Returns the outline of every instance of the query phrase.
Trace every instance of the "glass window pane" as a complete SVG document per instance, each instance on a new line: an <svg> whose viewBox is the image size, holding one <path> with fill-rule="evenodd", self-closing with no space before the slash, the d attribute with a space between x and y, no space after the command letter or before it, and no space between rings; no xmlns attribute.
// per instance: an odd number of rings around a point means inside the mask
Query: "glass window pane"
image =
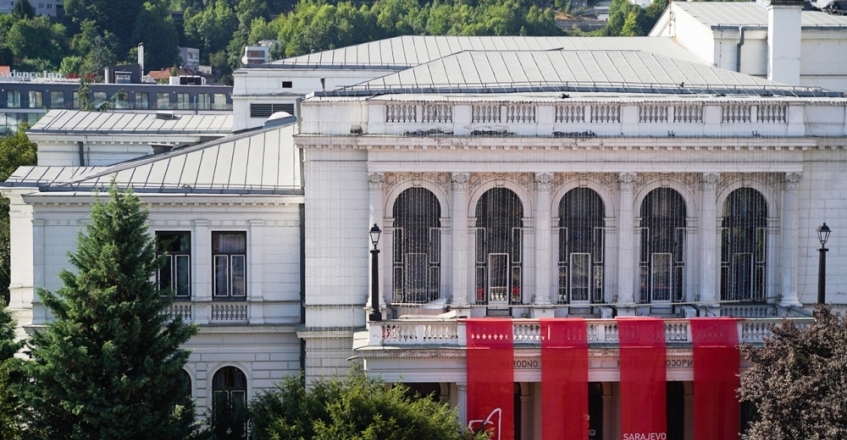
<svg viewBox="0 0 847 440"><path fill-rule="evenodd" d="M224 94L214 94L214 109L217 110L226 110L227 108L226 95Z"/></svg>
<svg viewBox="0 0 847 440"><path fill-rule="evenodd" d="M406 287L405 285L406 295L405 302L422 303L427 301L427 270L428 268L427 255L422 253L415 254L405 254L406 262L405 268L406 280Z"/></svg>
<svg viewBox="0 0 847 440"><path fill-rule="evenodd" d="M21 95L20 91L16 91L9 90L7 93L7 108L21 108Z"/></svg>
<svg viewBox="0 0 847 440"><path fill-rule="evenodd" d="M149 94L145 92L135 92L135 109L149 109Z"/></svg>
<svg viewBox="0 0 847 440"><path fill-rule="evenodd" d="M166 263L159 270L159 289L162 291L171 289L172 275L172 258L169 254L166 257Z"/></svg>
<svg viewBox="0 0 847 440"><path fill-rule="evenodd" d="M214 296L228 296L229 268L228 259L230 258L226 255L214 256L214 272L215 270L214 279L215 283L214 290Z"/></svg>
<svg viewBox="0 0 847 440"><path fill-rule="evenodd" d="M671 271L672 255L669 253L655 253L651 256L653 261L652 268L652 300L657 301L669 301L671 297Z"/></svg>
<svg viewBox="0 0 847 440"><path fill-rule="evenodd" d="M29 108L43 108L42 95L42 91L29 91Z"/></svg>
<svg viewBox="0 0 847 440"><path fill-rule="evenodd" d="M157 96L156 107L158 109L170 109L170 98L169 93L157 93L156 96Z"/></svg>
<svg viewBox="0 0 847 440"><path fill-rule="evenodd" d="M187 93L177 93L177 109L192 109L190 95Z"/></svg>
<svg viewBox="0 0 847 440"><path fill-rule="evenodd" d="M489 254L489 300L505 302L507 299L508 281L509 269L508 271L509 254Z"/></svg>
<svg viewBox="0 0 847 440"><path fill-rule="evenodd" d="M124 109L129 108L129 96L127 92L121 91L114 93L111 99L114 105L114 108L119 109Z"/></svg>
<svg viewBox="0 0 847 440"><path fill-rule="evenodd" d="M603 272L604 266L600 265L595 265L593 269L593 295L592 302L597 303L604 303L603 288Z"/></svg>
<svg viewBox="0 0 847 440"><path fill-rule="evenodd" d="M215 232L213 235L213 253L246 253L246 233L242 232Z"/></svg>
<svg viewBox="0 0 847 440"><path fill-rule="evenodd" d="M54 109L63 109L65 105L64 92L60 91L50 91L50 107Z"/></svg>
<svg viewBox="0 0 847 440"><path fill-rule="evenodd" d="M584 253L573 253L571 257L571 301L589 301L590 273L590 254Z"/></svg>
<svg viewBox="0 0 847 440"><path fill-rule="evenodd" d="M559 302L563 303L568 301L567 293L568 285L568 270L567 266L559 266Z"/></svg>
<svg viewBox="0 0 847 440"><path fill-rule="evenodd" d="M246 276L245 278L246 267L245 262L246 258L242 255L231 255L232 271L232 276L231 280L232 286L232 296L245 296L246 292Z"/></svg>
<svg viewBox="0 0 847 440"><path fill-rule="evenodd" d="M521 303L522 293L521 274L521 266L512 266L511 279L511 297L510 301L513 303Z"/></svg>
<svg viewBox="0 0 847 440"><path fill-rule="evenodd" d="M190 255L175 255L175 270L176 274L175 285L175 293L177 296L186 297L190 296Z"/></svg>
<svg viewBox="0 0 847 440"><path fill-rule="evenodd" d="M77 91L73 92L73 104L72 108L75 109L79 109L80 107L80 99L79 92L75 92Z"/></svg>
<svg viewBox="0 0 847 440"><path fill-rule="evenodd" d="M93 92L92 105L96 108L100 107L100 106L108 100L108 97L106 92Z"/></svg>
<svg viewBox="0 0 847 440"><path fill-rule="evenodd" d="M197 109L211 109L211 101L210 94L204 93L198 93L197 96Z"/></svg>

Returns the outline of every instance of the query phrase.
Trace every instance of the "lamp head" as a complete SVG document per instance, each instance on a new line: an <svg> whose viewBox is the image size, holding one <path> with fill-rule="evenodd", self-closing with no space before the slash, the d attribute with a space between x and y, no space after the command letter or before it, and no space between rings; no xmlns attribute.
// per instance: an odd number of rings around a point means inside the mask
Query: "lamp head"
<svg viewBox="0 0 847 440"><path fill-rule="evenodd" d="M825 224L827 223L823 223L820 227L817 228L818 237L822 247L825 246L831 232L830 228Z"/></svg>
<svg viewBox="0 0 847 440"><path fill-rule="evenodd" d="M377 248L381 235L381 231L377 224L374 224L372 228L370 229L369 234L371 240L375 250Z"/></svg>

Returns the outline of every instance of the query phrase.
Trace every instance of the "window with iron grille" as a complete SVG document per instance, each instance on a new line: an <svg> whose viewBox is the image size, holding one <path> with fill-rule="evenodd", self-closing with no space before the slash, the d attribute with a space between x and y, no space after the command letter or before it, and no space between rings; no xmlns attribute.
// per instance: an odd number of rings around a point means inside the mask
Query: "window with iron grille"
<svg viewBox="0 0 847 440"><path fill-rule="evenodd" d="M767 204L761 193L751 188L739 188L731 193L724 203L721 236L721 301L764 301L766 297L766 270Z"/></svg>
<svg viewBox="0 0 847 440"><path fill-rule="evenodd" d="M250 105L250 117L255 118L261 117L262 118L266 118L277 112L286 112L294 116L294 103L280 104L275 104L255 103Z"/></svg>
<svg viewBox="0 0 847 440"><path fill-rule="evenodd" d="M604 208L602 200L596 192L588 188L576 188L569 191L562 199L559 205L558 264L559 283L558 302L575 304L604 303L603 287L604 265Z"/></svg>
<svg viewBox="0 0 847 440"><path fill-rule="evenodd" d="M393 209L394 221L393 238L394 242L393 263L394 303L425 303L439 299L440 275L440 207L436 196L428 189L415 187L406 190L397 198Z"/></svg>
<svg viewBox="0 0 847 440"><path fill-rule="evenodd" d="M476 207L476 227L475 266L476 304L488 304L490 314L498 309L507 308L511 304L521 303L522 295L522 230L523 207L519 197L508 188L492 188L482 195Z"/></svg>
<svg viewBox="0 0 847 440"><path fill-rule="evenodd" d="M686 206L683 198L678 192L670 188L659 188L650 192L643 201L641 207L641 224L640 231L641 237L640 268L640 303L667 303L683 301L684 280L686 217Z"/></svg>

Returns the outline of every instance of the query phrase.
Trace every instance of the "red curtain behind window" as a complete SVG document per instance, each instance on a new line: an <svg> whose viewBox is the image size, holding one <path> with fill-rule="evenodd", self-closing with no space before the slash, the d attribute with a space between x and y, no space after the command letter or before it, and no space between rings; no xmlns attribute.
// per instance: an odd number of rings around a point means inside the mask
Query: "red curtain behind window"
<svg viewBox="0 0 847 440"><path fill-rule="evenodd" d="M512 321L508 319L486 319L466 319L467 349L466 353L468 390L467 399L467 412L469 424L473 429L494 429L492 440L513 440L515 436L514 431L514 358Z"/></svg>
<svg viewBox="0 0 847 440"><path fill-rule="evenodd" d="M655 318L618 318L618 322L620 346L621 430L623 439L638 439L667 438L666 388L666 352L663 321Z"/></svg>
<svg viewBox="0 0 847 440"><path fill-rule="evenodd" d="M541 392L543 413L542 418L542 440L586 440L588 436L588 350L586 324L584 319L540 319L542 342L542 383Z"/></svg>
<svg viewBox="0 0 847 440"><path fill-rule="evenodd" d="M740 404L735 392L740 386L740 365L739 340L736 320L731 318L698 318L690 320L693 343L694 387L694 427L696 440L719 440L738 439L740 422Z"/></svg>

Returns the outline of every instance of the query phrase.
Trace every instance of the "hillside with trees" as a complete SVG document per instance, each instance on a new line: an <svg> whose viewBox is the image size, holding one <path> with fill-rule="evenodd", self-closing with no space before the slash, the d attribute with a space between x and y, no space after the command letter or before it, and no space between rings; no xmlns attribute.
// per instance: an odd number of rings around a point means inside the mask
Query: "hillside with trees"
<svg viewBox="0 0 847 440"><path fill-rule="evenodd" d="M179 63L178 46L200 48L201 64L212 66L215 73L226 79L239 66L244 46L264 40L277 40L281 42L272 52L274 59L293 56L404 35L520 35L533 36L572 35L582 36L609 35L646 35L667 5L667 0L660 0L645 9L623 0L613 0L608 25L593 33L560 30L556 25L555 10L570 9L569 3L560 0L376 0L369 2L324 0L210 0L66 0L65 16L59 19L35 16L30 0L16 0L13 14L0 14L0 65L9 65L20 71L55 71L83 76L111 64L136 62L138 43L145 44L145 67L147 71L173 67Z"/></svg>

